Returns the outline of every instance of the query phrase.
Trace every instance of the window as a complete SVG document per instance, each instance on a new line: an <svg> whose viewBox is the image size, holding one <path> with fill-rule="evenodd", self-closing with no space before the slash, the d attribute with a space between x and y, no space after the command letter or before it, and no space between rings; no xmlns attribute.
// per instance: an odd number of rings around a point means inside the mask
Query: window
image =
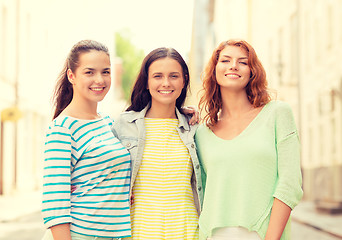
<svg viewBox="0 0 342 240"><path fill-rule="evenodd" d="M330 124L331 130L331 137L330 135L331 142L330 147L331 147L330 151L331 149L331 155L334 156L336 155L337 146L336 145L336 132L337 132L335 116L333 115L332 115Z"/></svg>
<svg viewBox="0 0 342 240"><path fill-rule="evenodd" d="M0 42L0 78L2 78L4 80L6 76L6 57L7 33L7 10L5 6L3 6L1 10L1 20L0 37L1 41Z"/></svg>
<svg viewBox="0 0 342 240"><path fill-rule="evenodd" d="M330 49L331 49L333 40L333 10L331 5L328 5L327 8L327 48Z"/></svg>
<svg viewBox="0 0 342 240"><path fill-rule="evenodd" d="M284 38L283 34L283 30L281 28L278 35L279 39L279 41L277 63L277 68L276 68L278 72L279 85L282 86L283 84L283 69L284 71L283 64L283 58L282 54L283 44L283 38Z"/></svg>
<svg viewBox="0 0 342 240"><path fill-rule="evenodd" d="M28 72L30 68L30 61L31 55L30 57L31 51L30 53L31 45L31 18L29 14L27 14L26 19L26 31L25 35L26 39L25 45L26 43L26 60L25 64L27 69Z"/></svg>
<svg viewBox="0 0 342 240"><path fill-rule="evenodd" d="M299 25L298 19L298 15L297 13L293 15L292 14L290 21L290 30L291 52L290 51L291 57L290 63L291 69L290 68L291 74L291 78L297 78L298 74L297 72L298 68L297 67L299 63L298 55L297 52L299 51L298 47L300 43L298 41L298 33L297 28L299 28L298 23Z"/></svg>

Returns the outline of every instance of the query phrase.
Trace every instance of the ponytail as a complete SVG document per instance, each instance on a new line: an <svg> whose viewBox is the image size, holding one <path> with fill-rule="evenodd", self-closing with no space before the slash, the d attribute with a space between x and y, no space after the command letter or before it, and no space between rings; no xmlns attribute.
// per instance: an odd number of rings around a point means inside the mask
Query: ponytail
<svg viewBox="0 0 342 240"><path fill-rule="evenodd" d="M71 83L69 82L67 74L68 66L68 60L66 60L62 71L61 71L57 80L56 86L54 90L53 99L55 110L53 118L54 119L69 105L73 97L73 88Z"/></svg>
<svg viewBox="0 0 342 240"><path fill-rule="evenodd" d="M53 95L53 102L55 110L54 111L53 119L59 116L60 113L69 105L72 100L73 96L73 87L68 78L67 74L68 68L74 73L79 65L79 58L82 53L90 52L92 50L100 51L105 52L109 57L109 52L106 46L96 41L92 40L82 40L74 45L71 50L65 62L62 70L57 79L56 84Z"/></svg>

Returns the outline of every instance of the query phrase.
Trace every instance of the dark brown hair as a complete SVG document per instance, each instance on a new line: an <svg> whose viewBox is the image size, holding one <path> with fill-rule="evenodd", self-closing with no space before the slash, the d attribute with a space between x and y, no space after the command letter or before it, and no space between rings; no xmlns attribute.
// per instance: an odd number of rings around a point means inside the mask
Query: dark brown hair
<svg viewBox="0 0 342 240"><path fill-rule="evenodd" d="M168 48L162 47L154 50L149 53L144 59L141 66L139 73L132 90L131 97L131 104L126 111L130 111L132 110L138 112L144 109L148 105L151 100L151 94L147 88L148 82L148 73L150 65L155 61L164 58L171 58L177 61L181 65L182 69L184 82L184 86L180 95L176 101L176 106L181 112L181 107L183 106L189 86L189 72L188 67L181 55L173 48Z"/></svg>
<svg viewBox="0 0 342 240"><path fill-rule="evenodd" d="M70 103L73 97L73 91L72 84L68 81L67 70L70 69L74 73L79 65L79 59L81 54L92 51L93 50L105 52L109 57L109 52L107 47L101 43L93 40L82 40L75 44L72 48L64 64L63 68L58 77L56 83L53 96L53 102L55 110L54 112L53 119L55 119Z"/></svg>

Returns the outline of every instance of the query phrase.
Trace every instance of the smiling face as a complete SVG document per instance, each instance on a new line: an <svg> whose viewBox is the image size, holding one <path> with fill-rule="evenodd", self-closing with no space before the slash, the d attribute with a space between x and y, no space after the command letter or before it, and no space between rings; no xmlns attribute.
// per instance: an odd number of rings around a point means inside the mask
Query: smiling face
<svg viewBox="0 0 342 240"><path fill-rule="evenodd" d="M165 57L167 58L162 58L155 61L151 64L148 70L148 85L147 87L151 95L151 105L155 107L175 107L177 99L180 95L184 86L184 81L182 68L180 64L175 60L171 58Z"/></svg>
<svg viewBox="0 0 342 240"><path fill-rule="evenodd" d="M228 45L221 51L218 60L215 70L216 70L216 76L217 82L220 86L221 90L224 88L236 91L244 90L248 83L250 78L251 71L248 65L248 55L246 50L240 47Z"/></svg>
<svg viewBox="0 0 342 240"><path fill-rule="evenodd" d="M82 53L79 57L79 61L78 66L73 73L69 68L68 73L68 80L72 83L73 87L73 100L78 101L84 101L90 104L96 104L104 98L108 91L110 87L111 83L110 64L110 60L108 55L102 51L92 50L86 53Z"/></svg>

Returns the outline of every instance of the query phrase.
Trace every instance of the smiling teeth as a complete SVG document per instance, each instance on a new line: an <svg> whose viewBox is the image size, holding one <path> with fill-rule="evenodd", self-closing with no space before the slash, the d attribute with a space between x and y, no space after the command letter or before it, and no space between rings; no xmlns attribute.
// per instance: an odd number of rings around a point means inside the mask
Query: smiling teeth
<svg viewBox="0 0 342 240"><path fill-rule="evenodd" d="M96 91L101 91L105 88L101 87L94 87L96 88L91 88L91 90Z"/></svg>
<svg viewBox="0 0 342 240"><path fill-rule="evenodd" d="M158 91L163 94L168 94L173 92L170 90L166 90L162 91Z"/></svg>

